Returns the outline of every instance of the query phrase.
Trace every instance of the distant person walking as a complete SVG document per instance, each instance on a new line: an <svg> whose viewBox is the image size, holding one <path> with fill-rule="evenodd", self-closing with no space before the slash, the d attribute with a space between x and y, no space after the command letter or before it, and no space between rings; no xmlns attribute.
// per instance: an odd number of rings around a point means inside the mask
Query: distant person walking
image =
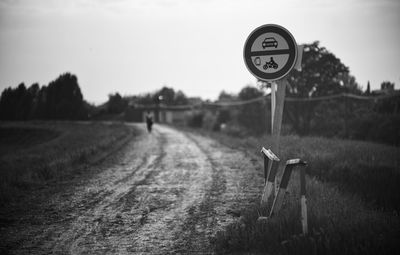
<svg viewBox="0 0 400 255"><path fill-rule="evenodd" d="M147 129L150 134L152 130L153 121L153 117L149 111L148 111L146 115L146 119Z"/></svg>

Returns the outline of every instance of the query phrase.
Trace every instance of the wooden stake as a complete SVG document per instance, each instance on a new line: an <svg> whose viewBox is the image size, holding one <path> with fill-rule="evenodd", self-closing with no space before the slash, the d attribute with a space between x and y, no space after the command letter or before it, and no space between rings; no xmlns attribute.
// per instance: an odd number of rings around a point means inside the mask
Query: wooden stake
<svg viewBox="0 0 400 255"><path fill-rule="evenodd" d="M265 179L264 185L268 184L267 183L267 180L269 164L269 160L267 156L263 154L264 162L264 181Z"/></svg>
<svg viewBox="0 0 400 255"><path fill-rule="evenodd" d="M266 205L271 194L273 190L273 187L275 178L279 164L280 160L269 148L268 150L263 147L261 151L263 153L264 157L264 163L265 183L264 190L261 201L262 206ZM266 169L270 169L267 172Z"/></svg>
<svg viewBox="0 0 400 255"><path fill-rule="evenodd" d="M270 216L268 217L271 217L276 214L280 210L283 203L284 196L287 189L291 174L293 170L296 166L305 166L306 164L305 162L300 160L301 159L291 159L286 162L286 164L280 184L272 206L270 212ZM304 171L303 167L302 168Z"/></svg>
<svg viewBox="0 0 400 255"><path fill-rule="evenodd" d="M300 171L300 182L301 208L301 214L302 230L304 235L306 235L308 232L308 225L307 212L306 193L306 186L305 173L305 169L302 167Z"/></svg>
<svg viewBox="0 0 400 255"><path fill-rule="evenodd" d="M287 163L283 173L282 179L280 183L278 190L277 188L277 193L275 196L275 197L270 213L269 217L271 217L279 211L283 202L284 197L290 178L292 171L295 165L289 165Z"/></svg>

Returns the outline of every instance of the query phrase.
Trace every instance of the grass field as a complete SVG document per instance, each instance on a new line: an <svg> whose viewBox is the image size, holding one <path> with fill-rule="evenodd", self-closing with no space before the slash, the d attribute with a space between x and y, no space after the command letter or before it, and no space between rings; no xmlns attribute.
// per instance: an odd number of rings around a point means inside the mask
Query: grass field
<svg viewBox="0 0 400 255"><path fill-rule="evenodd" d="M71 173L73 165L85 162L90 159L94 159L109 151L116 146L121 145L132 135L132 129L122 124L115 123L85 122L1 122L0 126L0 172L1 176L0 187L0 205L4 205L16 199L33 188L41 186L50 180L66 178Z"/></svg>
<svg viewBox="0 0 400 255"><path fill-rule="evenodd" d="M276 254L397 254L400 250L400 222L398 213L400 208L400 171L399 167L400 149L396 147L357 141L351 141L306 137L289 136L281 138L281 159L300 158L308 162L306 170L308 175L307 182L307 197L310 234L306 236L301 235L299 191L300 187L298 173L295 172L291 179L283 207L280 214L266 222L257 221L261 209L257 203L251 208L243 210L239 221L229 226L225 232L219 233L215 240L216 251L223 253L235 251ZM245 151L249 157L254 159L256 168L259 169L261 183L263 181L262 172L263 163L260 151L262 146L268 147L272 137L267 136L255 138L251 137L241 139L218 133L207 133L212 137L231 147Z"/></svg>

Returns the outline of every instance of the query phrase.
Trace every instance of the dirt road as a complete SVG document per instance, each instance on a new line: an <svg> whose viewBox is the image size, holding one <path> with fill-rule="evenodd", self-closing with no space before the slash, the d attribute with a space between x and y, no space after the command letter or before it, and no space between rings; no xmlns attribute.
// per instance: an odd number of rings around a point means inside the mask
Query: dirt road
<svg viewBox="0 0 400 255"><path fill-rule="evenodd" d="M139 134L122 149L100 162L85 167L79 177L68 180L56 185L63 188L48 188L55 192L41 191L21 212L21 208L4 212L0 224L0 251L18 254L42 254L46 253L65 254L172 254L177 253L188 254L205 254L212 253L212 241L217 231L221 230L229 223L237 219L237 213L258 197L262 181L249 157L238 151L224 146L209 138L196 134L179 131L169 127L156 125L152 134L145 133L144 125L137 124L131 127L140 130Z"/></svg>

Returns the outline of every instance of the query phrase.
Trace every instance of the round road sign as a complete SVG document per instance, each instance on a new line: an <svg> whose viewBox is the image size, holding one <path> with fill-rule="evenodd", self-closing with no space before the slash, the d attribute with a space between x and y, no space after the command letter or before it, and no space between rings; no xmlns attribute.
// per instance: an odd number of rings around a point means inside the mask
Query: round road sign
<svg viewBox="0 0 400 255"><path fill-rule="evenodd" d="M295 65L297 56L297 45L295 39L289 31L278 25L272 24L268 24L256 28L248 37L244 46L244 60L247 68L253 75L261 80L270 81L281 79L289 73Z"/></svg>

